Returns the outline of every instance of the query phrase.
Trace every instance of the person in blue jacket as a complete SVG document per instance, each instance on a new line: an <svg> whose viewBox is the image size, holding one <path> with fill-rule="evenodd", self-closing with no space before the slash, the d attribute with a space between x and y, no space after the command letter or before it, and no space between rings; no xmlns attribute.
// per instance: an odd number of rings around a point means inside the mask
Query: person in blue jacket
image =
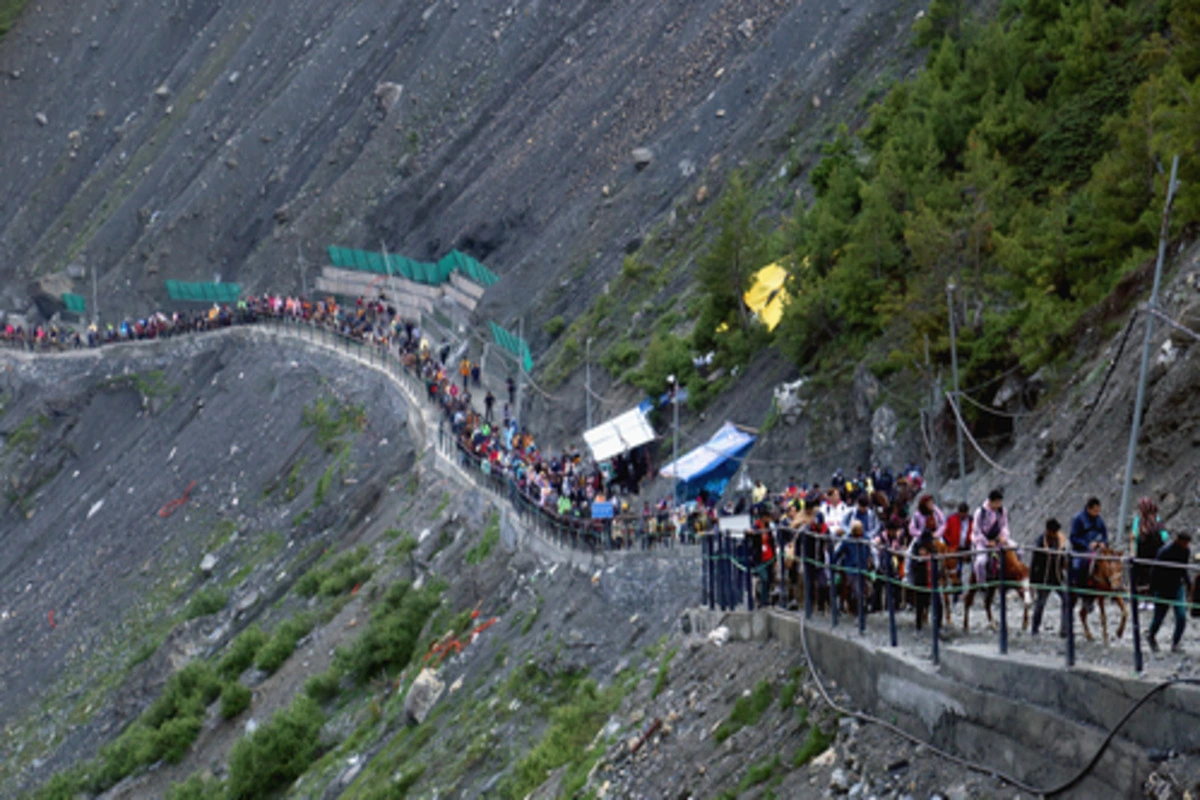
<svg viewBox="0 0 1200 800"><path fill-rule="evenodd" d="M1101 501L1095 496L1088 499L1084 509L1075 516L1072 522L1069 537L1072 551L1077 554L1072 560L1072 568L1077 583L1082 585L1088 579L1095 559L1089 556L1108 544L1108 534L1106 525L1101 515Z"/></svg>
<svg viewBox="0 0 1200 800"><path fill-rule="evenodd" d="M850 524L849 535L839 543L834 553L832 561L839 582L847 580L850 593L855 599L856 604L864 602L864 598L859 593L858 573L868 573L871 568L871 551L869 541L864 539L864 527L861 521L855 520ZM836 571L839 566L843 573Z"/></svg>

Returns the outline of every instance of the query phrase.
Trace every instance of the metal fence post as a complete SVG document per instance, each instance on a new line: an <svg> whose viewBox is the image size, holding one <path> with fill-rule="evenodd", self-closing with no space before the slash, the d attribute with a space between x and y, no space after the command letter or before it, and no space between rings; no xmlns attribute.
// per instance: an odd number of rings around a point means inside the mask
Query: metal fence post
<svg viewBox="0 0 1200 800"><path fill-rule="evenodd" d="M932 595L930 606L931 611L932 659L935 665L940 664L940 630L941 600L940 595L937 591L939 567L937 556L931 556L929 572L931 579L929 589Z"/></svg>
<svg viewBox="0 0 1200 800"><path fill-rule="evenodd" d="M837 628L839 617L839 598L837 588L837 581L838 573L831 563L827 568L828 572L829 596L831 615L831 628Z"/></svg>
<svg viewBox="0 0 1200 800"><path fill-rule="evenodd" d="M1134 664L1136 672L1141 673L1144 668L1144 663L1141 640L1138 601L1134 579L1134 567L1136 559L1131 557L1129 562L1130 566L1129 573L1129 597L1133 643Z"/></svg>
<svg viewBox="0 0 1200 800"><path fill-rule="evenodd" d="M1005 559L1005 549L1001 546L999 563L1000 623L1000 654L1006 655L1008 651L1007 602L1006 570Z"/></svg>
<svg viewBox="0 0 1200 800"><path fill-rule="evenodd" d="M858 595L857 604L858 629L860 634L865 633L865 623L866 615L865 608L866 604L865 591L865 577L861 568L857 572L856 578Z"/></svg>
<svg viewBox="0 0 1200 800"><path fill-rule="evenodd" d="M814 579L815 571L808 555L809 549L808 545L810 534L805 527L800 533L801 555L801 565L804 583L805 618L811 620L813 615L814 595Z"/></svg>
<svg viewBox="0 0 1200 800"><path fill-rule="evenodd" d="M897 629L895 613L895 590L893 556L890 548L885 546L883 551L885 563L887 606L889 622L889 632L890 644L893 648L898 646Z"/></svg>
<svg viewBox="0 0 1200 800"><path fill-rule="evenodd" d="M1065 617L1066 633L1066 642L1065 655L1067 667L1073 667L1075 662L1075 648L1073 618L1074 605L1073 584L1075 579L1074 560L1068 550L1067 557L1067 583L1065 589L1064 601L1066 605Z"/></svg>
<svg viewBox="0 0 1200 800"><path fill-rule="evenodd" d="M752 548L748 537L743 536L742 545L742 559L748 612L754 610L753 560L751 554Z"/></svg>

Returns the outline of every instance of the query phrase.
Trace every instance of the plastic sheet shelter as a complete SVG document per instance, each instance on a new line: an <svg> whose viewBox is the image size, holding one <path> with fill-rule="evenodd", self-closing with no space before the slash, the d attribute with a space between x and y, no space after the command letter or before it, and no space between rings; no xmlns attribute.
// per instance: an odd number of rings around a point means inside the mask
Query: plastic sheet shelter
<svg viewBox="0 0 1200 800"><path fill-rule="evenodd" d="M791 299L785 288L788 272L777 263L771 263L756 273L751 288L744 294L743 299L746 305L763 323L771 331L775 330L781 320L787 303Z"/></svg>
<svg viewBox="0 0 1200 800"><path fill-rule="evenodd" d="M635 408L585 432L584 438L592 453L593 459L598 462L606 461L656 439L653 428L640 408Z"/></svg>
<svg viewBox="0 0 1200 800"><path fill-rule="evenodd" d="M755 443L756 437L740 429L731 422L726 422L706 443L664 466L659 472L663 477L674 478L682 484L680 495L683 500L695 499L703 490L713 497L720 496L741 465L743 459Z"/></svg>

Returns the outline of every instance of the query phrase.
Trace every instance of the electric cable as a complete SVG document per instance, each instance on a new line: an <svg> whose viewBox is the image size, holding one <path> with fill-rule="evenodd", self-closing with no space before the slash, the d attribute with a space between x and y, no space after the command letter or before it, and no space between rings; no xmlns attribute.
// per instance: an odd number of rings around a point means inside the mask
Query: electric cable
<svg viewBox="0 0 1200 800"><path fill-rule="evenodd" d="M1026 475L1006 468L1000 465L991 458L987 454L980 446L972 435L962 418L954 401L949 391L943 393L949 401L957 422L966 437L978 454L991 466L998 471L1002 473L1019 477L1029 477Z"/></svg>

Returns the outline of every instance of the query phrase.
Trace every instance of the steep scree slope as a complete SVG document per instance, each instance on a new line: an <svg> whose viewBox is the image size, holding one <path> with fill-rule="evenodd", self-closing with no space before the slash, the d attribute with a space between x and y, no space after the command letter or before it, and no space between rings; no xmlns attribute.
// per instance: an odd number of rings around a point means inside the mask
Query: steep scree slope
<svg viewBox="0 0 1200 800"><path fill-rule="evenodd" d="M164 278L241 280L249 289L298 288L297 247L309 265L325 262L324 245L387 246L415 258L434 258L455 246L485 260L506 278L490 295L488 312L507 319L563 279L577 282L545 315L579 310L617 268L625 249L734 163L778 164L795 138L828 133L830 109L854 103L898 59L917 5L881 2L740 0L656 3L538 0L510 4L471 0L391 4L262 0L236 4L86 0L76 4L32 3L0 45L0 276L5 310L25 310L27 280L74 265L98 272L102 310L109 314L143 311L161 301ZM654 161L639 173L629 155L639 145L653 150ZM76 278L76 290L90 291L90 276Z"/></svg>

